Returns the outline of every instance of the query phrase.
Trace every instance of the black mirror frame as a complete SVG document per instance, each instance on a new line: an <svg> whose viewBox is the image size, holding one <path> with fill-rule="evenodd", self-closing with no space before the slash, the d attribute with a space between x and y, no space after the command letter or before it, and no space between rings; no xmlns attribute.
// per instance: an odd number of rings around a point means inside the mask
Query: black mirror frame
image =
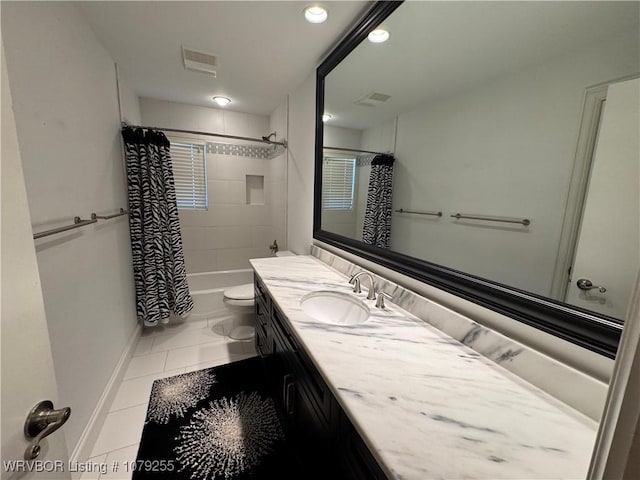
<svg viewBox="0 0 640 480"><path fill-rule="evenodd" d="M358 21L316 70L316 103L313 238L410 277L448 292L597 353L610 358L615 358L623 326L620 320L573 306L446 267L395 252L374 247L353 239L321 229L321 203L323 144L323 122L325 77L365 39L370 31L376 27L404 2L378 1Z"/></svg>

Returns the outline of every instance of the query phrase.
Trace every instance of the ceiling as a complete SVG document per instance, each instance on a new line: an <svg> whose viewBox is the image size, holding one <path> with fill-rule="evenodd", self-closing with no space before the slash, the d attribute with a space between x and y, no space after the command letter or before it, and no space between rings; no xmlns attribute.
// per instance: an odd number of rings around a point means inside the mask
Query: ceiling
<svg viewBox="0 0 640 480"><path fill-rule="evenodd" d="M321 59L368 7L368 2L358 1L327 2L329 17L324 24L310 24L304 20L303 9L309 2L286 1L168 2L99 2L88 1L76 3L98 37L117 63L122 76L128 81L138 96L212 107L216 106L211 99L216 94L233 99L227 109L248 113L268 115L313 71ZM184 69L181 50L182 46L211 53L218 57L217 78Z"/></svg>
<svg viewBox="0 0 640 480"><path fill-rule="evenodd" d="M640 2L578 1L516 1L494 2L483 1L435 2L404 2L383 24L390 32L390 40L382 44L361 43L347 58L327 76L325 88L325 112L334 115L327 125L366 129L430 102L515 72L519 72L572 55L585 48L590 48L616 36L626 35L626 47L634 50L640 64ZM373 92L391 95L391 99L376 107L358 106L353 102Z"/></svg>

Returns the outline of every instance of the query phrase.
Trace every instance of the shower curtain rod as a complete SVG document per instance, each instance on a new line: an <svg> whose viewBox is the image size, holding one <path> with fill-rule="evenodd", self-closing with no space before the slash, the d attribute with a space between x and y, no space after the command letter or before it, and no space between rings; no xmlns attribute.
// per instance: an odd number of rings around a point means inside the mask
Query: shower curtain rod
<svg viewBox="0 0 640 480"><path fill-rule="evenodd" d="M145 129L150 129L171 132L191 134L224 138L256 142L283 146L281 147L287 148L287 143L285 139L281 142L269 140L267 136L260 139L256 138L247 137L230 135L207 132L196 131L180 129L168 128L149 126L130 125L125 122L122 122L122 127L138 128ZM272 134L268 136L274 135Z"/></svg>
<svg viewBox="0 0 640 480"><path fill-rule="evenodd" d="M366 153L373 154L377 155L390 154L390 152L385 153L381 152L372 151L356 149L345 148L335 147L323 146L323 149L341 151L351 152Z"/></svg>

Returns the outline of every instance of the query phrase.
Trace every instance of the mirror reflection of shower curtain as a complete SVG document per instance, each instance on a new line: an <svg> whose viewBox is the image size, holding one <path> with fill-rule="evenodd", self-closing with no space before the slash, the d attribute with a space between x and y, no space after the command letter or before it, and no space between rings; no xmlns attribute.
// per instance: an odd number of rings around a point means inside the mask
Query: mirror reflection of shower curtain
<svg viewBox="0 0 640 480"><path fill-rule="evenodd" d="M125 145L131 242L136 298L137 317L146 326L156 326L161 323L168 323L170 314L185 315L193 308L193 302L188 289L176 199L173 171L169 152L170 142L162 132L149 130L126 128L121 131Z"/></svg>
<svg viewBox="0 0 640 480"><path fill-rule="evenodd" d="M390 248L392 204L392 187L394 156L385 154L379 154L372 160L364 222L362 239L364 243L381 248Z"/></svg>

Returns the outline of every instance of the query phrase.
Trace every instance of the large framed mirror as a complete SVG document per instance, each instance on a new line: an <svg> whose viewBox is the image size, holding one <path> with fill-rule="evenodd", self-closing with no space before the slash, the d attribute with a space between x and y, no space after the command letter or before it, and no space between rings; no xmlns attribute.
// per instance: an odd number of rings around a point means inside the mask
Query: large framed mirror
<svg viewBox="0 0 640 480"><path fill-rule="evenodd" d="M640 11L639 2L377 2L317 69L314 238L432 285L601 354L614 359L640 261L640 144L639 133ZM378 29L389 33L387 41L375 43L367 37ZM373 41L387 35L378 31Z"/></svg>

